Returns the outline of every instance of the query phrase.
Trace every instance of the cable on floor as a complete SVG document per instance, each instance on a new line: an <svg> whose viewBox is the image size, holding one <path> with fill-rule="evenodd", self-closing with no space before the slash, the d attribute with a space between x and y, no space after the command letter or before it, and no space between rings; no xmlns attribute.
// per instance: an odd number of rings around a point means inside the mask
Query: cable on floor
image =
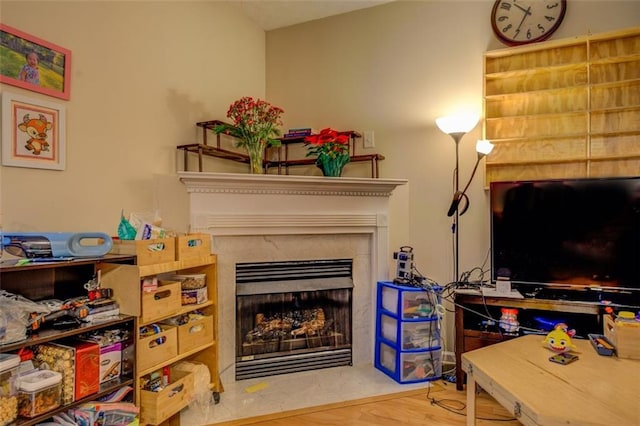
<svg viewBox="0 0 640 426"><path fill-rule="evenodd" d="M458 415L465 416L468 414L463 410L466 410L466 404L461 401L453 399L437 399L430 396L431 387L427 388L427 393L426 397L430 404L444 409L452 413ZM508 418L501 417L493 418L482 417L476 416L477 420L493 421L498 422L506 422L517 421L517 418L514 417Z"/></svg>

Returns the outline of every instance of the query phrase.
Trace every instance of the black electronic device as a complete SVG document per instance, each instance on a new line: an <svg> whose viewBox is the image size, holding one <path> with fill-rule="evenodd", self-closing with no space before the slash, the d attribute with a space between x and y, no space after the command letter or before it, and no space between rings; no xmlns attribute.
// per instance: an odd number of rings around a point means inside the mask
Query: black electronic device
<svg viewBox="0 0 640 426"><path fill-rule="evenodd" d="M580 358L576 355L571 354L564 352L566 353L562 353L554 355L549 358L549 361L561 364L568 364L579 359Z"/></svg>
<svg viewBox="0 0 640 426"><path fill-rule="evenodd" d="M397 266L396 277L394 280L395 283L400 284L406 284L411 282L413 278L413 248L408 246L402 246L399 251L393 253L393 257L397 262Z"/></svg>
<svg viewBox="0 0 640 426"><path fill-rule="evenodd" d="M562 291L571 300L573 292L579 300L586 294L593 294L593 301L610 300L623 304L640 306L640 177L623 178L601 178L503 182L492 182L490 187L492 280L509 279L523 294L538 289Z"/></svg>

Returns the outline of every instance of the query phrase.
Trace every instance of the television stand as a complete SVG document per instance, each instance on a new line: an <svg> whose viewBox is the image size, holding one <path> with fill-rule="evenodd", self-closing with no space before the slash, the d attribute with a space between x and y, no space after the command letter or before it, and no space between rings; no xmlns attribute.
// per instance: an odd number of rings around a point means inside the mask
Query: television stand
<svg viewBox="0 0 640 426"><path fill-rule="evenodd" d="M461 367L462 354L466 352L517 337L500 331L496 326L486 326L482 324L488 311L495 320L499 320L501 307L515 308L519 310L518 320L522 328L531 329L539 328L536 319L542 318L554 321L565 321L570 328L576 329L576 335L586 337L590 333L602 334L603 330L601 306L596 303L571 300L531 298L516 299L512 298L483 296L477 291L468 291L464 290L455 294L455 320L456 390L464 390L465 374Z"/></svg>

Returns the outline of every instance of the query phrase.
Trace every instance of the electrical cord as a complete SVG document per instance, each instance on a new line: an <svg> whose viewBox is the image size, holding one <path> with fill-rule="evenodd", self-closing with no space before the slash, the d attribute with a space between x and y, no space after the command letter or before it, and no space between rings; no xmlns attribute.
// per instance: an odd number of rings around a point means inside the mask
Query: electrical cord
<svg viewBox="0 0 640 426"><path fill-rule="evenodd" d="M441 408L454 414L462 416L468 416L464 411L467 407L465 403L461 401L454 399L438 399L430 396L431 386L428 386L427 393L426 397L430 404ZM479 420L501 422L508 422L517 421L517 418L513 417L505 418L507 417L499 417L493 418L476 416L475 418Z"/></svg>

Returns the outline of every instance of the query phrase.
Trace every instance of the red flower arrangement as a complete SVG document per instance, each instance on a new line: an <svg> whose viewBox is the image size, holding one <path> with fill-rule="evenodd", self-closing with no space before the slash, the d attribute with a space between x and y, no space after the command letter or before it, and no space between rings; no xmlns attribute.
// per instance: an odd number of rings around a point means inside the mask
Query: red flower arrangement
<svg viewBox="0 0 640 426"><path fill-rule="evenodd" d="M285 111L281 108L274 106L263 100L250 97L243 97L230 105L227 115L233 121L232 125L227 124L223 124L216 126L215 131L218 133L226 133L239 139L237 147L246 147L245 145L260 141L270 144L276 144L280 141L273 139L281 133L277 126L282 126L281 116Z"/></svg>
<svg viewBox="0 0 640 426"><path fill-rule="evenodd" d="M307 146L307 157L315 156L317 165L323 172L324 176L340 176L342 169L350 160L349 151L349 143L350 137L348 134L340 133L330 128L325 128L315 135L311 135L305 138L305 143Z"/></svg>
<svg viewBox="0 0 640 426"><path fill-rule="evenodd" d="M233 124L221 124L216 126L213 131L230 135L237 138L236 147L247 149L250 159L252 173L261 173L264 151L267 146L280 146L280 141L276 137L281 134L278 126L282 126L281 116L284 110L263 100L250 97L244 97L231 104L227 113L227 117L232 119Z"/></svg>
<svg viewBox="0 0 640 426"><path fill-rule="evenodd" d="M330 128L325 128L316 135L312 135L305 137L305 143L307 144L308 150L307 156L317 156L321 154L324 154L334 158L339 155L348 154L349 150L349 136L346 134L342 134Z"/></svg>

